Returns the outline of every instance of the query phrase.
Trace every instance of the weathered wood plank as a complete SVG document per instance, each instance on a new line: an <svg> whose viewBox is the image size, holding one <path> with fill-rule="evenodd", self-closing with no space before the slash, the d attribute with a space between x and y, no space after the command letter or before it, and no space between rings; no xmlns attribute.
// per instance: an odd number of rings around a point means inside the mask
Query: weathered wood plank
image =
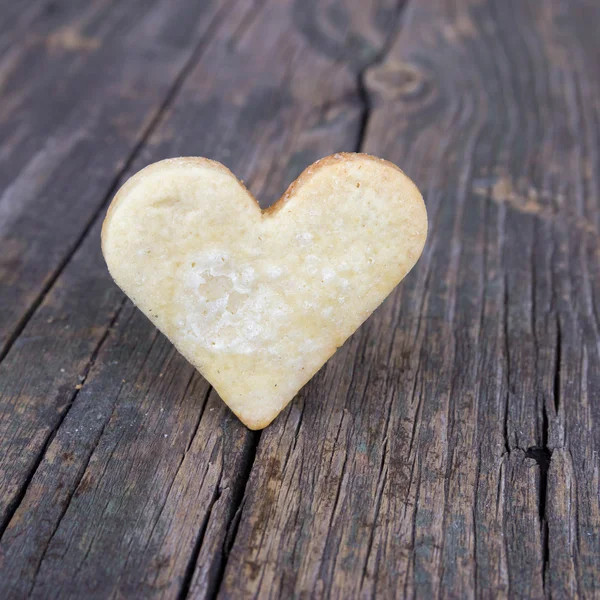
<svg viewBox="0 0 600 600"><path fill-rule="evenodd" d="M35 477L47 475L54 453L60 461L70 437L79 436L89 417L85 404L94 404L103 397L110 409L101 416L105 423L91 457L79 472L84 472L51 538L43 540L46 545L33 579L32 597L79 597L83 594L106 598L117 590L124 597L176 596L185 581L187 566L197 544L202 543L205 530L213 509L223 511L220 523L226 525L243 480L243 467L252 437L226 409L214 394L208 399L209 386L165 339L150 328L144 317L129 307L103 355L99 357L97 372L91 373L87 397L72 410L57 435ZM209 537L204 545L210 550L209 561L202 566L211 570L217 569L224 536ZM48 509L50 503L31 500L31 507ZM122 345L129 340L135 345L130 355ZM116 370L111 359L117 355L120 367ZM10 527L8 540L19 532ZM26 547L19 558L22 566ZM124 372L129 379L117 379ZM80 460L81 447L75 460Z"/></svg>
<svg viewBox="0 0 600 600"><path fill-rule="evenodd" d="M35 595L172 595L183 591L202 598L218 589L229 537L234 542L220 595L362 595L594 597L599 587L598 370L598 82L591 3L579 2L576 8L537 3L414 3L386 61L366 76L372 107L364 149L399 162L426 192L431 219L430 242L417 270L304 391L283 416L264 433L236 531L235 518L255 440L230 417L207 387L154 331L109 284L97 247L97 227L64 271L0 367L7 412L0 444L11 456L0 468L0 487L8 486L7 519L19 505L0 542L0 590L23 594L33 587ZM331 44L318 28L330 18L344 23L341 13L297 2L293 16L304 37L284 36L272 23L289 22L289 4L267 3L263 11L221 30L134 167L168 154L205 153L230 164L264 198L273 199L305 163L330 151L352 147L360 130L362 108L353 74L367 63L358 61L346 72L330 62L355 46L350 34ZM241 56L256 56L262 62L230 78ZM270 73L261 68L271 56L280 56ZM75 396L79 374L88 378ZM297 59L291 77L283 66Z"/></svg>
<svg viewBox="0 0 600 600"><path fill-rule="evenodd" d="M597 460L600 382L598 352L598 127L598 47L591 23L592 2L556 3L439 0L409 3L401 31L382 65L370 70L365 78L372 105L363 148L399 163L424 191L431 219L429 243L415 272L305 389L293 405L262 435L220 596L231 597L240 590L261 597L319 596L528 597L561 596L577 587L582 597L594 597L600 579Z"/></svg>
<svg viewBox="0 0 600 600"><path fill-rule="evenodd" d="M24 331L0 366L0 491L0 532L4 528L25 483L45 445L76 395L78 386L84 381L92 361L123 301L123 297L114 287L108 286L104 266L96 259L84 257L77 269L66 272Z"/></svg>
<svg viewBox="0 0 600 600"><path fill-rule="evenodd" d="M33 324L26 328L0 366L0 445L0 481L3 492L0 502L0 531L5 524L5 520L41 450L57 425L75 393L74 376L83 375L114 314L122 300L107 283L106 271L96 251L95 258L86 258L79 270L66 277L56 289L51 300L43 304ZM109 178L104 182L105 188L96 188L92 184L90 171L82 168L82 163L76 161L68 167L60 162L64 157L55 149L47 155L54 168L61 168L61 175L51 182L57 192L62 190L80 210L97 210L86 205L87 193L96 207L101 205L112 184ZM40 244L34 255L40 259L45 234L58 224L53 222L40 223L40 219L20 206L33 198L26 194L31 191L24 178L25 196L13 188L1 198L0 213L5 207L17 206L23 213L30 235L19 242L19 246ZM4 240L1 260L6 260L1 289L3 316L22 309L22 305L6 304L10 296L17 303L20 257L14 265L9 258L11 247ZM175 29L170 34L176 43L183 43L194 28L209 27L215 20L194 10L190 14L189 32L181 40ZM10 211L5 221L0 221L0 229L9 236L21 236L27 231L11 221ZM163 7L164 24L155 21L161 16L157 5L151 15L157 28L169 39L166 30L174 17ZM49 204L61 205L64 195L45 198ZM48 183L40 172L36 172L39 179L34 178L32 186ZM42 217L57 216L53 209ZM43 260L33 266L44 270ZM51 244L45 248L48 255L53 253ZM67 217L57 225L67 227ZM34 278L30 283L33 288L37 285ZM110 104L113 100L109 96L105 100ZM129 107L134 114L133 102Z"/></svg>
<svg viewBox="0 0 600 600"><path fill-rule="evenodd" d="M98 227L63 274L39 312L64 315L67 308L80 309L92 296L69 285L74 279L81 287L93 281L118 311L118 319L100 349L85 379L79 379L70 364L65 371L72 384L62 387L65 395L83 384L44 455L0 541L0 592L6 597L77 597L83 593L103 598L117 586L126 596L140 590L146 595L176 594L185 580L188 563L212 513L223 531L211 535L202 546L210 556L203 564L207 586L219 574L222 544L244 480L252 435L241 426L214 394L208 398L209 386L129 302L121 311L122 295L110 284L98 247ZM40 398L31 399L21 395L19 405L31 411L42 410ZM13 415L13 429L35 426L35 415L27 423L18 412ZM26 448L23 433L9 444L8 451ZM60 540L58 525L64 522L70 544ZM58 293L64 285L72 303L66 307ZM13 468L14 481L23 483L23 473ZM78 538L76 530L85 520L84 537ZM37 313L25 332L38 324ZM77 514L73 522L67 508ZM67 410L60 404L54 410Z"/></svg>
<svg viewBox="0 0 600 600"><path fill-rule="evenodd" d="M78 397L78 391L106 338L108 328L120 310L124 300L110 279L99 251L99 220L77 258L61 277L16 341L0 367L0 534L4 533L0 546L0 590L18 593L30 589L47 546L70 501L117 400L121 380L115 369L103 375L102 386L90 397ZM227 461L225 481L232 481L244 471L237 466L234 447L233 458ZM53 443L45 450L74 401L77 409L66 423L67 431L59 430ZM90 405L98 408L90 427L86 414ZM29 480L42 458L41 466L24 497ZM127 339L119 338L120 350L126 353L128 345ZM238 13L241 19L254 7L249 5ZM84 170L78 174L82 186L88 175ZM127 368L135 372L136 364L132 358ZM171 26L172 14L161 27ZM101 202L108 189L98 191ZM219 564L216 551L212 565ZM9 521L17 506L19 512ZM195 411L202 407L195 403ZM178 36L176 28L171 35ZM186 563L179 569L185 571Z"/></svg>
<svg viewBox="0 0 600 600"><path fill-rule="evenodd" d="M184 593L189 585L191 597L209 597L219 585L227 536L235 530L233 518L254 452L255 437L230 416L213 392L202 408L202 379L195 377L190 388L190 368L137 312L127 303L98 351L82 390L77 394L64 421L53 420L56 434L45 451L39 442L29 451L41 460L22 498L15 492L19 504L0 541L0 587L21 592L33 589L33 596L128 595L142 589L144 597ZM337 150L354 148L361 128L363 107L355 76L380 50L394 22L376 25L376 5L362 2L353 22L343 25L331 56L318 54L297 27L305 3L262 2L258 13L248 5L233 13L215 34L132 169L159 158L180 154L199 154L214 157L231 166L263 200L274 200L308 162ZM122 298L110 283L98 249L97 225L57 281L5 360L8 364L21 340L38 322L38 314L55 301L55 293L69 277L78 282L89 269L95 281L113 291L113 311L118 310ZM40 400L19 394L20 405L35 414L31 421L12 414L11 430L47 426L43 415L35 415ZM28 463L15 469L13 481L25 484L32 457ZM355 58L359 27L365 36L363 58ZM88 407L98 404L98 422L87 424ZM73 300L95 307L95 296L83 294ZM49 345L50 329L42 336ZM195 435L189 428L198 422Z"/></svg>
<svg viewBox="0 0 600 600"><path fill-rule="evenodd" d="M0 358L4 354L49 286L105 201L105 197L140 142L149 132L204 36L210 35L231 4L214 2L191 3L186 0L118 3L97 0L93 2L67 2L34 23L24 40L0 59L0 138L3 142L0 158L0 314Z"/></svg>

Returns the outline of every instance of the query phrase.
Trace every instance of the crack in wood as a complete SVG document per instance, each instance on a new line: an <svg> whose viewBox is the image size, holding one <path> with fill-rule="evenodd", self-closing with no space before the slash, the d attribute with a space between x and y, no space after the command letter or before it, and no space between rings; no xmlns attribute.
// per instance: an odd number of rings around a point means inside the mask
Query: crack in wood
<svg viewBox="0 0 600 600"><path fill-rule="evenodd" d="M204 538L213 509L216 503L221 496L221 491L219 487L221 481L215 489L211 500L208 507L206 515L199 530L183 576L180 590L177 596L178 600L184 600L188 595L195 570L196 565L200 552Z"/></svg>
<svg viewBox="0 0 600 600"><path fill-rule="evenodd" d="M411 538L412 556L409 564L412 571L413 577L416 569L416 554L417 524L417 516L418 512L417 510L421 488L421 470L419 464L418 473L418 477L416 487L415 500L414 505L415 509L413 512L411 527ZM414 595L414 587L412 591L413 593L409 595L409 581L410 579L407 573L404 584L403 597L408 598ZM414 462L415 464L418 462L416 458Z"/></svg>
<svg viewBox="0 0 600 600"><path fill-rule="evenodd" d="M232 503L233 508L232 513L232 517L227 526L226 534L224 539L222 560L219 565L215 579L212 585L212 589L207 591L207 597L216 599L218 595L224 580L225 571L230 554L234 546L238 531L239 526L246 501L246 494L252 471L256 458L258 447L262 432L260 431L253 431L249 438L246 460L241 469L242 475L240 478L241 484L237 487L238 491L237 497L234 497ZM198 560L199 550L195 557L191 557L189 564L195 566ZM189 592L189 584L187 590L179 596L180 600L184 600L187 596Z"/></svg>
<svg viewBox="0 0 600 600"><path fill-rule="evenodd" d="M361 148L365 133L370 111L370 101L363 80L364 75L369 68L384 57L393 39L390 35L381 52L358 72L356 82L363 109L357 132L357 140L354 146L358 152ZM234 516L229 526L233 533L228 533L228 540L229 550L226 551L220 575L214 589L214 597L218 594L221 587L230 551L234 545L240 520L243 512L242 508L245 503L245 492L235 506ZM340 482L337 490L333 508L332 519L336 511L340 496L344 470L347 462L347 453L344 460ZM295 426L295 435L287 456L293 451L297 443L303 415L303 409ZM245 487L247 487L256 455L256 446L254 446L251 464L244 477L245 481ZM398 2L396 16L398 17L405 2ZM341 417L336 438L340 435L344 419ZM395 32L396 22L391 28L391 34ZM189 591L189 581L185 593ZM362 353L367 349L364 345ZM353 363L353 378L355 363ZM255 445L259 443L257 437ZM198 548L197 557L200 552ZM381 460L385 460L385 455Z"/></svg>
<svg viewBox="0 0 600 600"><path fill-rule="evenodd" d="M191 447L200 425L203 416L207 406L209 397L211 392L214 388L209 385L205 394L202 401L202 409L200 410L193 429L188 443L184 453L184 458L189 451ZM194 379L198 374L198 373L194 367L185 389L183 393L183 397L185 397Z"/></svg>
<svg viewBox="0 0 600 600"><path fill-rule="evenodd" d="M373 522L370 529L369 536L366 548L365 558L359 589L363 589L365 580L367 576L368 566L378 520L384 491L388 475L388 465L389 459L388 455L389 433L391 422L392 411L396 395L392 392L387 410L386 427L384 433L382 450L376 489L376 496ZM386 364L390 365L393 348L393 339L388 350ZM395 311L393 328L395 328L398 316L398 311Z"/></svg>
<svg viewBox="0 0 600 600"><path fill-rule="evenodd" d="M345 451L341 471L339 478L339 482L336 488L336 492L334 500L328 527L328 532L325 546L327 546L333 529L332 524L335 519L341 494L341 492L346 474L348 459L348 451ZM335 567L339 553L339 544L335 550L332 561L334 571L335 571ZM331 597L331 593L334 580L334 577L329 577L329 587L327 597Z"/></svg>
<svg viewBox="0 0 600 600"><path fill-rule="evenodd" d="M506 386L503 427L503 431L505 448L506 453L511 451L511 445L509 435L510 401L511 390L510 377L510 355L509 342L508 311L509 302L508 293L508 278L506 274L503 279L504 284L503 291L503 305L504 309L502 318L503 328L504 347L506 362L505 384Z"/></svg>
<svg viewBox="0 0 600 600"><path fill-rule="evenodd" d="M401 16L408 3L411 0L399 0L396 5L394 17L390 26L389 32L384 41L379 52L373 57L369 63L365 65L358 71L356 79L356 87L362 110L359 121L355 146L356 152L362 151L363 142L366 136L369 120L372 110L372 100L369 88L366 84L366 78L369 71L381 64L387 55L401 29Z"/></svg>
<svg viewBox="0 0 600 600"><path fill-rule="evenodd" d="M96 447L103 434L106 427L111 419L106 419L101 428L98 434L94 445L80 469L77 477L69 493L56 523L50 536L45 544L44 550L37 563L31 579L31 583L29 588L28 595L31 595L35 586L40 569L51 543L59 529L62 521L66 514L71 502L77 491L84 477ZM122 383L116 396L118 397L123 386ZM24 497L28 490L25 489ZM34 471L32 478L36 475Z"/></svg>
<svg viewBox="0 0 600 600"><path fill-rule="evenodd" d="M359 585L359 589L362 590L368 573L368 566L374 540L375 532L383 498L383 492L387 483L388 471L387 463L385 460L387 456L388 437L386 436L382 453L382 459L377 484L377 488L373 521L366 546L365 560Z"/></svg>
<svg viewBox="0 0 600 600"><path fill-rule="evenodd" d="M562 333L560 319L558 316L556 322L557 331L556 332L555 361L554 386L553 388L554 396L554 406L556 415L558 415L560 407L561 389L561 373L562 351Z"/></svg>
<svg viewBox="0 0 600 600"><path fill-rule="evenodd" d="M550 554L549 545L549 535L548 522L546 517L547 501L548 479L548 473L552 456L552 450L546 447L530 447L525 452L525 457L535 460L539 469L538 509L541 532L542 546L542 582L545 590L547 586L547 571L549 567L549 558Z"/></svg>
<svg viewBox="0 0 600 600"><path fill-rule="evenodd" d="M505 505L502 499L504 496L506 483L507 463L508 454L505 454L501 463L498 483L496 503L497 501L497 507L502 507L502 526L504 531L506 531L506 522L507 518L506 514ZM504 535L502 536L503 548L505 554L504 558L504 562L507 563L510 552L509 541L508 536ZM507 577L507 598L512 598L511 593L511 582L510 577Z"/></svg>
<svg viewBox="0 0 600 600"><path fill-rule="evenodd" d="M296 448L304 414L306 403L304 397L301 402L301 412L298 418L298 422L297 422L294 434L293 443L291 449L286 458L285 465L289 458Z"/></svg>
<svg viewBox="0 0 600 600"><path fill-rule="evenodd" d="M17 511L26 494L30 484L37 470L44 458L49 447L63 423L76 400L82 387L75 389L62 414L52 430L48 434L48 436L37 457L19 493L6 511L6 517L0 525L0 540L1 540L14 515ZM117 321L127 301L126 297L123 297L107 327L92 353L82 375L81 384L84 384L90 371L93 366L100 351ZM62 514L66 513L68 506L68 502ZM71 494L68 501L72 498L73 494ZM75 493L76 485L72 492ZM83 476L84 470L81 475Z"/></svg>

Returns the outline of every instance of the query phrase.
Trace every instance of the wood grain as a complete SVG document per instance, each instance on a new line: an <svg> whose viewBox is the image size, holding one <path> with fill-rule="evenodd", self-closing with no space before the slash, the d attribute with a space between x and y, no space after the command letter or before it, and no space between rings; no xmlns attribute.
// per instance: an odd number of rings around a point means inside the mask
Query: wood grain
<svg viewBox="0 0 600 600"><path fill-rule="evenodd" d="M6 517L32 467L77 392L78 376L84 377L106 335L107 329L124 300L111 285L97 248L96 236L92 235L87 243L88 251L74 271L66 275L53 287L52 295L40 299L41 305L0 365L1 414L0 419L2 451L0 455L0 481L5 491L0 500L0 530L6 523ZM6 220L1 222L0 229L10 236L23 237L18 245L24 246L26 241L34 246L33 240L41 244L33 265L37 270L45 264L40 258L42 251L48 257L52 252L52 245L43 246L44 227L50 231L57 223L49 221L41 226L27 203L34 198L27 195L31 182L24 176L25 189L9 188L2 198L1 210L6 209ZM47 156L54 166L61 169L61 176L52 182L59 189L75 191L87 187L90 194L97 193L96 204L100 206L112 188L110 180L105 180L105 188L94 188L89 172L76 163L67 167L56 157L56 146ZM1 294L7 294L2 303L4 318L14 318L10 327L20 329L22 317L10 311L24 309L15 296L8 306L8 296L17 293L21 255L12 263L5 252L2 257L10 268L0 273L2 280ZM31 240L12 217L19 212L36 234L30 233ZM44 218L56 216L53 210L59 210L63 196L43 198L54 206ZM82 212L88 209L85 197L75 194L71 199ZM69 233L70 237L85 236L87 223L80 223L80 229ZM10 253L11 243L4 240L2 247ZM49 183L41 175L32 182ZM59 239L59 231L52 231L51 235ZM29 280L28 287L35 288L34 280ZM164 26L169 23L163 9ZM57 225L67 226L68 220ZM177 39L175 30L172 35Z"/></svg>
<svg viewBox="0 0 600 600"><path fill-rule="evenodd" d="M401 29L383 63L365 73L371 108L362 149L397 162L424 190L431 221L428 247L414 272L308 386L292 406L262 435L220 595L233 598L240 588L253 597L568 597L595 597L599 585L598 506L598 352L598 72L593 66L598 50L591 24L592 3L482 2L409 2Z"/></svg>
<svg viewBox="0 0 600 600"><path fill-rule="evenodd" d="M191 3L186 0L114 3L107 0L88 2L65 1L35 20L25 35L0 58L0 139L4 140L0 158L0 279L0 358L6 352L70 256L101 209L118 178L152 128L164 105L180 82L201 41L209 36L232 2Z"/></svg>
<svg viewBox="0 0 600 600"><path fill-rule="evenodd" d="M254 2L58 2L39 0L18 9L0 1L0 539L0 597L382 598L405 597L593 598L600 594L600 398L599 295L600 48L594 0L434 0L404 4L395 0L258 0ZM249 432L231 415L208 385L111 283L98 247L102 209L120 182L147 163L173 155L202 155L222 161L243 179L264 206L274 201L307 164L328 153L359 148L398 163L424 192L431 220L427 250L411 275L261 435Z"/></svg>
<svg viewBox="0 0 600 600"><path fill-rule="evenodd" d="M256 437L243 428L226 410L201 379L111 285L98 249L98 219L10 350L2 364L27 364L27 356L15 356L22 340L38 327L40 343L51 348L53 331L40 316L50 307L60 315L79 314L88 327L98 324L98 337L90 340L83 388L49 399L46 415L40 411L41 398L18 391L22 376L12 378L9 367L3 377L14 392L13 410L6 411L6 435L1 438L6 456L21 453L21 462L2 465L2 476L13 485L6 495L5 530L0 543L0 588L8 594L59 597L129 595L208 597L218 588L229 543L235 533L236 513L255 451ZM364 56L355 58L355 46L362 37L352 34L352 21L343 26L329 57L313 51L306 35L297 25L305 10L300 3L272 1L233 10L213 35L127 173L167 155L198 154L222 160L249 183L251 190L269 204L306 165L322 155L356 147L364 109L357 83L357 74L381 49L395 22L380 23L383 8L362 2L351 15L363 26ZM75 293L74 284L85 286L87 275L99 289L105 289L106 306L100 305L94 293ZM52 394L58 376L34 370L30 376L32 388L42 380ZM77 357L56 352L72 382ZM85 318L86 307L89 312L103 309L107 316ZM23 452L23 442L32 430L38 432ZM256 65L248 65L243 57L256 56ZM271 69L265 72L263 64L271 58ZM397 3L388 3L396 16ZM65 298L56 297L61 288Z"/></svg>

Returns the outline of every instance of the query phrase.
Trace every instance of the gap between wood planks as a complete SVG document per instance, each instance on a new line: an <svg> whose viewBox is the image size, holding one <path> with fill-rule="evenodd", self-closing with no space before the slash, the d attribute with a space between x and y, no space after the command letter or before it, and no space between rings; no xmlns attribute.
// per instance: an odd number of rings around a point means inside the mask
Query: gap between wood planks
<svg viewBox="0 0 600 600"><path fill-rule="evenodd" d="M174 101L187 77L198 61L204 48L210 42L233 2L229 2L215 17L209 34L201 39L171 85L139 139L126 158L123 165L116 174L100 205L89 220L72 247L48 279L41 292L23 316L0 354L0 362L4 359L74 256L85 241L120 185L122 177L128 172L154 132L160 124L166 112ZM380 51L370 62L359 69L356 74L356 89L362 105L362 112L356 134L355 151L361 151L371 112L370 94L364 81L365 74L384 58L399 31L400 16L406 3L400 0L396 8L395 21ZM248 454L240 480L239 497L235 499L233 517L228 524L223 557L214 587L209 593L216 596L220 588L230 550L233 546L244 505L245 489L253 466L260 437L259 432L252 436L247 450ZM27 491L28 487L50 444L67 416L80 390L76 390L70 400L68 406L46 440L19 495L9 510L5 521L0 528L0 538L17 510ZM184 598L188 593L210 516L210 510L199 532L185 574L179 596ZM85 369L85 375L89 372L126 303L125 299L114 315L98 343ZM247 19L252 21L264 3L258 3ZM211 508L218 501L221 491L219 487L211 501ZM63 514L67 511L70 502L66 502ZM190 445L196 434L195 429L190 440ZM82 478L86 468L80 472ZM296 428L301 426L301 418ZM78 481L72 490L77 489ZM60 518L56 527L60 525Z"/></svg>
<svg viewBox="0 0 600 600"><path fill-rule="evenodd" d="M368 71L380 63L386 55L400 29L399 24L401 13L406 4L401 2L397 9L396 20L392 28L392 32L388 37L381 50L371 62L358 71L356 78L357 91L362 104L362 112L357 133L354 151L362 151L363 142L368 125L371 109L370 95L365 82L365 76ZM246 488L252 469L261 435L261 431L254 433L253 443L250 449L251 455L248 460L247 467L244 471L242 479L243 490L236 505L234 516L228 526L222 563L214 587L210 592L210 596L215 597L219 594L228 560L229 554L235 542L239 523L244 508ZM200 551L202 539L202 533L190 559L179 598L185 598L190 586L195 564ZM302 412L296 425L296 438L302 422Z"/></svg>
<svg viewBox="0 0 600 600"><path fill-rule="evenodd" d="M177 95L187 76L200 58L203 50L213 37L234 3L234 0L230 0L215 16L208 33L197 42L193 51L177 75L139 139L117 172L101 203L88 222L68 254L64 257L50 277L39 295L28 309L9 338L0 356L0 363L4 360L32 317L40 306L77 251L83 244L101 214L105 211L121 182L122 177L130 168L161 121L166 111ZM43 458L48 447L67 415L79 392L77 389L69 401L68 406L51 432L40 453L21 493L7 512L7 516L0 524L0 539L22 500L29 484ZM124 300L111 320L89 360L84 373L87 375L125 304Z"/></svg>
<svg viewBox="0 0 600 600"><path fill-rule="evenodd" d="M401 16L411 0L400 0L397 5L394 23L381 49L374 58L357 72L356 79L356 87L362 106L362 112L359 122L354 150L356 152L362 151L372 109L371 96L365 80L368 71L376 67L384 60L401 29ZM255 459L262 432L258 431L254 435L250 458L242 479L243 492L235 509L234 517L228 527L223 557L214 590L211 590L210 597L216 598L221 588L230 552L234 545L245 502L246 490ZM199 544L190 560L186 574L186 578L179 599L183 600L186 596L190 585L201 544ZM304 410L304 404L296 426L295 439L296 440L301 426ZM382 460L381 471L384 469L385 453ZM295 446L295 442L290 450L289 455Z"/></svg>
<svg viewBox="0 0 600 600"><path fill-rule="evenodd" d="M177 75L154 114L143 131L138 141L134 146L113 179L112 183L105 195L102 202L93 214L72 247L46 282L38 296L27 310L9 337L4 347L0 352L0 363L5 358L33 315L44 300L74 255L84 242L98 218L104 212L120 185L122 177L128 171L154 131L160 123L166 111L178 93L186 78L197 62L203 50L213 37L235 1L231 0L215 16L207 33L196 45L192 53Z"/></svg>

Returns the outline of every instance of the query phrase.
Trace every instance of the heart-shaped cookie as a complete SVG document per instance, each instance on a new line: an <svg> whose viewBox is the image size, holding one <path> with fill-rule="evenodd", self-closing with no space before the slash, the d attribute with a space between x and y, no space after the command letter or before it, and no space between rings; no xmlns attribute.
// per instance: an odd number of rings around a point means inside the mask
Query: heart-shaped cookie
<svg viewBox="0 0 600 600"><path fill-rule="evenodd" d="M412 181L391 163L365 154L341 154L324 158L306 169L275 205L263 212L249 192L225 166L204 158L175 158L152 164L128 180L112 201L102 229L102 248L110 272L117 284L193 365L198 368L242 422L253 430L267 426L347 338L356 330L412 268L421 253L426 238L427 218L423 199Z"/></svg>

